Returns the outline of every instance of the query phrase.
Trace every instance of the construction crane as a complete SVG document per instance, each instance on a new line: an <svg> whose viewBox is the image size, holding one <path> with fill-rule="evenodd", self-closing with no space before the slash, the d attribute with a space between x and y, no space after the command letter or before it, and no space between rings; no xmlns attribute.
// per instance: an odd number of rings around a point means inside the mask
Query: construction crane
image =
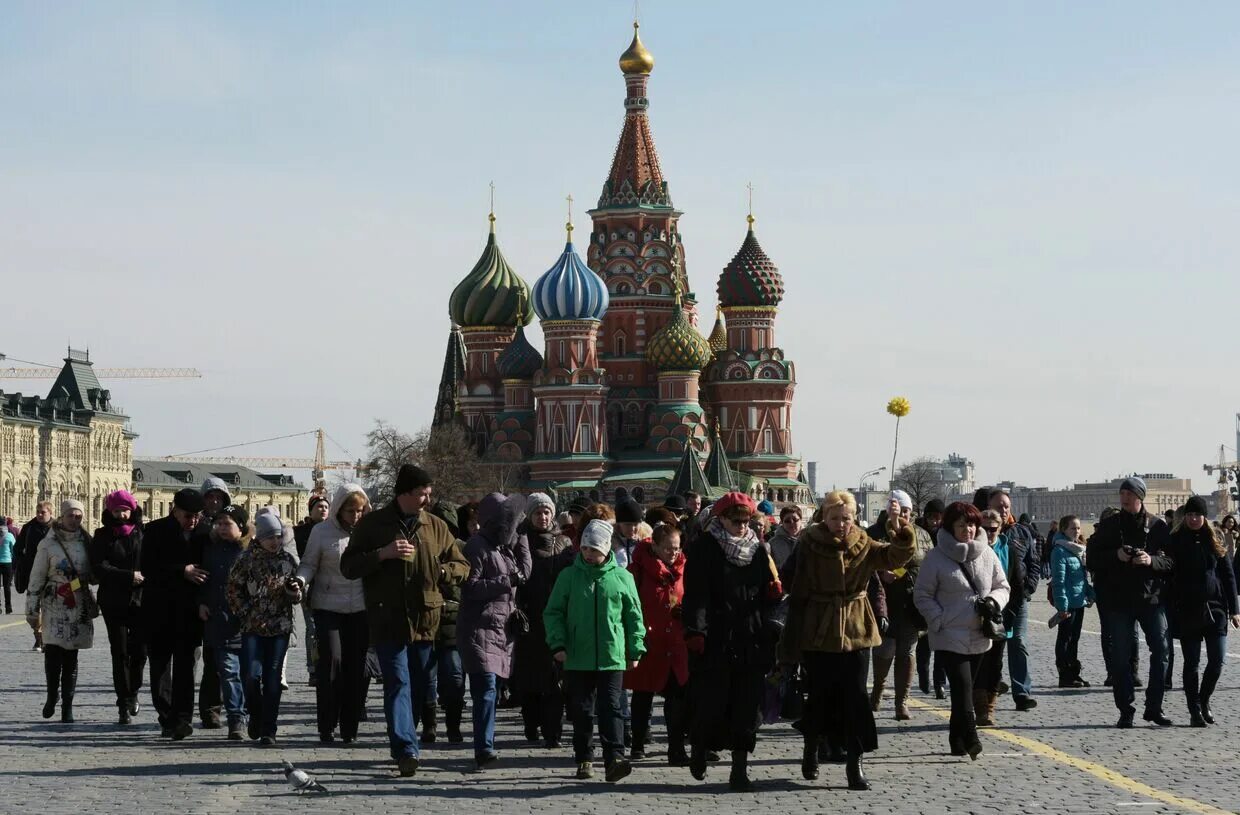
<svg viewBox="0 0 1240 815"><path fill-rule="evenodd" d="M1218 473L1218 498L1219 514L1224 515L1231 513L1232 502L1231 483L1240 481L1240 461L1226 461L1226 445L1220 445L1218 463L1204 465L1203 469L1208 474ZM1236 417L1240 420L1240 414Z"/></svg>
<svg viewBox="0 0 1240 815"><path fill-rule="evenodd" d="M360 474L366 471L362 461L327 460L324 441L329 437L321 427L315 430L212 448L175 455L161 457L162 461L184 461L213 464L228 464L270 469L310 469L314 483L313 495L325 495L327 487L325 477L327 470L353 470ZM317 438L314 458L270 456L264 457L200 457L200 453L210 453L268 442L313 435ZM333 443L344 450L340 444L333 439Z"/></svg>
<svg viewBox="0 0 1240 815"><path fill-rule="evenodd" d="M91 367L94 373L99 379L135 379L202 378L202 373L195 368L95 368ZM17 367L0 365L0 379L55 379L60 373L61 367L23 360L12 360L37 367ZM0 352L0 363L12 359Z"/></svg>

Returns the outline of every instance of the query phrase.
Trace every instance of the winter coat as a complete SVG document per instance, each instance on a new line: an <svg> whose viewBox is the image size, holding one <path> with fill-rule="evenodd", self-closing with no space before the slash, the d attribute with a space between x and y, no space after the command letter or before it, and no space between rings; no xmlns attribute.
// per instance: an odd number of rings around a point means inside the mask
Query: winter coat
<svg viewBox="0 0 1240 815"><path fill-rule="evenodd" d="M295 603L286 590L287 579L296 575L297 565L295 557L283 547L270 554L259 542L255 542L241 553L229 571L226 590L228 608L238 619L241 633L268 637L292 634L293 628L292 609Z"/></svg>
<svg viewBox="0 0 1240 815"><path fill-rule="evenodd" d="M461 602L457 624L457 647L464 673L491 673L506 679L511 673L514 644L517 633L511 620L516 607L516 589L530 577L532 567L528 541L518 529L524 513L525 499L518 495L507 497L495 492L480 501L478 516L480 528L465 545L465 556L470 568L469 576L462 585Z"/></svg>
<svg viewBox="0 0 1240 815"><path fill-rule="evenodd" d="M0 527L0 565L10 565L13 563L14 551L16 544L16 537L6 528Z"/></svg>
<svg viewBox="0 0 1240 815"><path fill-rule="evenodd" d="M626 570L630 567L634 554L644 541L634 538L628 538L615 531L612 537L612 552L619 567Z"/></svg>
<svg viewBox="0 0 1240 815"><path fill-rule="evenodd" d="M1240 612L1237 606L1237 587L1234 571L1225 554L1221 556L1215 552L1207 526L1195 531L1188 528L1187 524L1181 524L1170 536L1168 549L1175 566L1168 582L1167 612L1172 636L1178 638L1218 634L1226 634L1230 617Z"/></svg>
<svg viewBox="0 0 1240 815"><path fill-rule="evenodd" d="M50 525L41 523L36 518L32 518L20 530L16 538L16 543L14 551L14 587L18 593L26 593L31 570L38 545L46 536L50 530Z"/></svg>
<svg viewBox="0 0 1240 815"><path fill-rule="evenodd" d="M455 649L457 645L456 631L461 599L461 588L460 583L445 579L440 582L440 590L443 600L441 611L440 624L436 634L435 645L436 649ZM464 543L458 540L454 540L453 545L460 557L464 559Z"/></svg>
<svg viewBox="0 0 1240 815"><path fill-rule="evenodd" d="M1050 567L1053 604L1059 612L1081 609L1092 603L1094 599L1094 590L1089 582L1083 559L1069 544L1071 543L1066 536L1056 532L1051 546Z"/></svg>
<svg viewBox="0 0 1240 815"><path fill-rule="evenodd" d="M1087 568L1094 574L1094 585L1101 607L1132 611L1161 602L1164 579L1174 566L1173 560L1166 552L1169 531L1164 520L1143 511L1137 514L1121 511L1098 523L1087 544ZM1147 552L1151 557L1151 565L1140 566L1118 559L1118 553L1125 545Z"/></svg>
<svg viewBox="0 0 1240 815"><path fill-rule="evenodd" d="M202 626L197 607L197 586L185 577L184 570L187 565L201 562L200 538L185 535L175 517L170 515L149 523L145 526L140 564L144 579L142 598L143 617L148 635L157 638L174 638L185 643L201 640Z"/></svg>
<svg viewBox="0 0 1240 815"><path fill-rule="evenodd" d="M346 579L362 579L371 644L388 643L433 642L436 638L444 602L440 587L443 582L458 584L468 575L469 565L444 522L425 510L408 519L403 518L395 500L388 505L365 515L351 533L349 542L340 560L341 573ZM416 546L412 562L401 559L380 560L379 551L401 536Z"/></svg>
<svg viewBox="0 0 1240 815"><path fill-rule="evenodd" d="M71 534L54 521L49 532L38 545L33 559L26 599L26 617L40 617L44 644L71 650L91 648L93 644L94 625L90 615L90 609L95 601L88 584L96 582L88 555L90 538L83 530ZM75 573L80 587L71 592L74 605L71 609L61 592L68 593Z"/></svg>
<svg viewBox="0 0 1240 815"><path fill-rule="evenodd" d="M363 488L355 484L345 484L337 488L331 500L327 519L314 524L300 559L297 575L306 591L312 584L313 590L307 597L311 608L344 614L365 612L365 601L362 580L345 578L340 569L341 556L349 544L350 531L342 526L337 516L349 496L355 494L365 495Z"/></svg>
<svg viewBox="0 0 1240 815"><path fill-rule="evenodd" d="M796 549L798 540L796 536L789 534L781 523L768 541L768 548L775 567L781 574L785 564Z"/></svg>
<svg viewBox="0 0 1240 815"><path fill-rule="evenodd" d="M571 671L625 671L629 661L641 659L645 652L645 629L640 602L632 576L616 564L614 555L610 553L602 564L590 564L578 553L571 567L563 570L558 576L544 612L547 646L554 653L565 650L566 658L562 668Z"/></svg>
<svg viewBox="0 0 1240 815"><path fill-rule="evenodd" d="M241 649L241 619L230 607L227 594L232 568L251 542L249 532L239 541L225 541L218 538L212 530L202 553L202 568L209 572L208 579L198 586L197 601L199 606L208 606L208 618L203 625L203 643L215 648L237 650Z"/></svg>
<svg viewBox="0 0 1240 815"><path fill-rule="evenodd" d="M837 538L824 523L813 523L801 533L797 553L797 565L792 584L785 587L790 596L788 619L780 644L781 660L790 663L800 662L803 651L812 651L837 653L854 651L879 645L882 639L867 589L877 570L892 570L903 565L915 549L916 537L912 527L901 529L890 544L874 541L861 528L853 527L844 539Z"/></svg>
<svg viewBox="0 0 1240 815"><path fill-rule="evenodd" d="M914 589L914 603L927 622L929 643L932 650L941 650L959 654L982 654L990 649L991 641L981 633L981 620L975 607L978 597L992 599L1001 609L1007 606L1011 590L998 558L988 545L985 531L980 529L974 540L966 543L958 541L948 530L939 529L935 548L924 559ZM970 584L970 576L977 592Z"/></svg>
<svg viewBox="0 0 1240 815"><path fill-rule="evenodd" d="M1006 538L1009 554L1008 577L1012 590L1008 606L1013 614L1032 598L1037 588L1041 573L1039 548L1036 539L1025 524L1013 523L1005 526L1002 533Z"/></svg>
<svg viewBox="0 0 1240 815"><path fill-rule="evenodd" d="M645 628L645 654L637 667L625 673L624 687L634 691L661 693L667 684L669 675L674 675L677 683L683 687L687 685L689 676L688 658L682 621L685 555L679 551L670 566L659 559L649 542L637 548L629 571L633 576L641 606Z"/></svg>
<svg viewBox="0 0 1240 815"><path fill-rule="evenodd" d="M128 534L122 534L121 526L106 509L102 517L103 526L97 529L92 537L90 552L91 566L99 582L98 601L103 613L109 616L127 614L130 608L141 607L144 586L134 586L133 579L135 571L139 571L143 542L142 511L138 508L132 512L128 524L133 526Z"/></svg>
<svg viewBox="0 0 1240 815"><path fill-rule="evenodd" d="M764 674L773 663L775 642L778 638L777 626L767 624L777 602L772 593L772 563L765 545L758 546L751 561L743 566L728 561L720 543L708 528L701 531L686 550L682 621L686 638L700 636L704 638L704 652L690 657L690 673L708 675L713 671L729 671L739 668Z"/></svg>
<svg viewBox="0 0 1240 815"><path fill-rule="evenodd" d="M513 668L513 685L523 694L546 695L560 687L560 669L547 645L544 612L559 574L573 563L574 554L571 540L556 529L541 531L533 529L527 520L522 525L522 531L529 543L532 565L531 576L517 591L517 607L528 619L529 633L517 638Z"/></svg>
<svg viewBox="0 0 1240 815"><path fill-rule="evenodd" d="M315 528L323 523L307 517L293 527L293 532L295 548L299 561L303 559L308 549L310 539ZM356 485L343 485L336 490L336 495L347 486L361 488ZM328 522L336 518L335 513L329 510ZM336 504L333 496L332 504Z"/></svg>

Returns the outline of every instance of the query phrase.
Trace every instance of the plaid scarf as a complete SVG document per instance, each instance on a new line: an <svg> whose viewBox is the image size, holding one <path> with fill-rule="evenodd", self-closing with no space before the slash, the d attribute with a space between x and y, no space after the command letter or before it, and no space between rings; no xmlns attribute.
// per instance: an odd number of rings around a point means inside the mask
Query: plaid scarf
<svg viewBox="0 0 1240 815"><path fill-rule="evenodd" d="M707 530L718 542L727 560L734 565L742 567L747 566L752 560L757 549L762 543L751 527L746 526L741 536L733 536L726 530L721 519L716 517L711 520Z"/></svg>

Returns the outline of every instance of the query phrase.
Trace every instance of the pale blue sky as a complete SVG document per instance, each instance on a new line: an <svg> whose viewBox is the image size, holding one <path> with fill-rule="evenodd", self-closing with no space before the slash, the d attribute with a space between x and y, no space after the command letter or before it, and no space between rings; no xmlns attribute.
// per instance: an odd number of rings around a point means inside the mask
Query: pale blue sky
<svg viewBox="0 0 1240 815"><path fill-rule="evenodd" d="M914 407L902 430L901 458L958 451L976 459L980 478L1056 486L1140 469L1196 476L1231 434L1240 394L1234 370L1240 201L1240 6L1233 3L756 3L645 1L642 37L658 61L650 84L652 126L686 241L689 273L708 323L717 275L743 239L746 181L755 183L758 238L783 271L788 291L777 333L800 375L793 438L804 457L821 461L820 483L844 485L892 458L887 398L906 394ZM565 195L573 193L580 211L597 199L622 122L623 83L615 59L628 44L631 3L1 3L0 19L0 257L7 308L0 324L0 352L55 362L68 342L89 344L99 365L194 365L208 373L200 382L115 382L112 391L134 417L140 454L174 453L322 426L356 453L374 416L413 430L429 420L442 359L448 294L474 263L486 235L487 182L495 180L501 247L531 285L562 249Z"/></svg>

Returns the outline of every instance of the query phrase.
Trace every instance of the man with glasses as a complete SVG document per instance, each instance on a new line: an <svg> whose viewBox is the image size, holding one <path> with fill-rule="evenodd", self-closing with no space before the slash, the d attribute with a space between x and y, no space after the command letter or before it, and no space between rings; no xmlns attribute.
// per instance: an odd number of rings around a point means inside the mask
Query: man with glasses
<svg viewBox="0 0 1240 815"><path fill-rule="evenodd" d="M782 572L784 566L795 550L797 543L797 536L801 530L802 518L800 510L795 506L786 506L780 512L780 522L768 543L776 569Z"/></svg>
<svg viewBox="0 0 1240 815"><path fill-rule="evenodd" d="M1027 711L1037 706L1037 701L1032 698L1032 685L1026 641L1028 624L1028 605L1037 589L1041 572L1039 546L1027 527L1016 522L1011 513L1011 498L1002 488L992 488L989 497L989 509L996 511L1003 520L1001 531L1006 537L1011 560L1008 575L1012 590L1008 605L1004 612L1004 621L1009 633L1007 656L1013 700L1018 711Z"/></svg>

